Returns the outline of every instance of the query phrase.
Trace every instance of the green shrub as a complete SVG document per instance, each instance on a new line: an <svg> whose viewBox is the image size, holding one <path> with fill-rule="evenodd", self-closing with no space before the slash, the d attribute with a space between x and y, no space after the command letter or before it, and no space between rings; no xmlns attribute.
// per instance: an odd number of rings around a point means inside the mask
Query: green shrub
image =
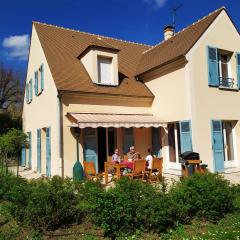
<svg viewBox="0 0 240 240"><path fill-rule="evenodd" d="M55 176L50 180L42 180L32 181L31 184L32 185L31 190L25 210L24 219L25 223L39 230L52 230L57 228L62 225L66 225L80 220L80 218L82 215L81 209L77 208L78 200L77 195L75 191L74 185L70 179L66 179L64 180L59 177Z"/></svg>
<svg viewBox="0 0 240 240"><path fill-rule="evenodd" d="M196 174L179 182L174 186L172 188L169 193L169 197L171 201L171 206L176 209L176 214L175 218L179 220L179 222L189 222L192 218L196 216L208 220L215 221L219 219L229 212L233 210L234 198L234 194L231 188L230 183L221 176L217 174L208 173L203 175Z"/></svg>
<svg viewBox="0 0 240 240"><path fill-rule="evenodd" d="M166 228L174 224L172 217L171 219L172 213L171 214L168 209L167 198L163 193L157 191L152 185L143 183L135 180L133 181L126 178L122 178L116 182L116 186L106 191L102 191L100 194L96 192L97 195L90 200L92 207L92 218L94 222L104 230L106 236L113 238L117 236L127 236L133 234L138 230L145 231L143 230L150 231L152 230L157 231L161 231L166 230Z"/></svg>

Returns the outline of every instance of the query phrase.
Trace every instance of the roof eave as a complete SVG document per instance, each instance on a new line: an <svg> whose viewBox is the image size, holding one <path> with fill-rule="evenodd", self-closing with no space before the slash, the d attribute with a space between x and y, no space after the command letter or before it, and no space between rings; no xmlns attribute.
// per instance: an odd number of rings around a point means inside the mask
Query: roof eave
<svg viewBox="0 0 240 240"><path fill-rule="evenodd" d="M91 50L93 49L97 49L105 51L109 51L112 52L117 53L121 50L114 48L106 47L94 45L91 45L87 47L83 52L79 54L80 55L76 57L79 59L80 59L85 55Z"/></svg>

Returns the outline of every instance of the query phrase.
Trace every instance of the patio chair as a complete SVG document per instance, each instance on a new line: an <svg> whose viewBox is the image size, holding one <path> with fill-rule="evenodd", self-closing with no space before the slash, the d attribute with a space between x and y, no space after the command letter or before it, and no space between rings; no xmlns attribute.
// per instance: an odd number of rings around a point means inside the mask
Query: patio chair
<svg viewBox="0 0 240 240"><path fill-rule="evenodd" d="M107 162L112 162L112 156L108 156L107 158Z"/></svg>
<svg viewBox="0 0 240 240"><path fill-rule="evenodd" d="M159 177L163 176L162 175L162 172L163 158L153 158L152 163L151 169L149 169L147 170L148 178L149 181L155 181L159 179Z"/></svg>
<svg viewBox="0 0 240 240"><path fill-rule="evenodd" d="M90 180L99 179L99 178L103 176L101 175L103 174L99 173L97 175L95 167L94 162L89 162L85 161L83 162L84 168L84 172L87 179Z"/></svg>
<svg viewBox="0 0 240 240"><path fill-rule="evenodd" d="M138 160L135 160L133 164L133 169L131 173L125 174L128 176L133 179L135 177L141 177L142 179L143 180L144 180L146 165L146 160L142 159Z"/></svg>

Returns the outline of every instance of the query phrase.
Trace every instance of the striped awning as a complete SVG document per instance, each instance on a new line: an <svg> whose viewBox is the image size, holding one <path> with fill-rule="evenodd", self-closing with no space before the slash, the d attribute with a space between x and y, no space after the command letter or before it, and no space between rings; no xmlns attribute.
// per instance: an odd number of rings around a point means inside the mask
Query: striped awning
<svg viewBox="0 0 240 240"><path fill-rule="evenodd" d="M144 127L146 128L153 127L157 128L163 126L161 127L166 127L166 123L165 123L159 119L159 117L149 114L113 114L91 113L68 113L67 116L73 123L72 127L73 126L81 128L85 128L89 127L94 128L102 127L107 128L111 127L118 128L122 127L127 128L135 127L137 128Z"/></svg>

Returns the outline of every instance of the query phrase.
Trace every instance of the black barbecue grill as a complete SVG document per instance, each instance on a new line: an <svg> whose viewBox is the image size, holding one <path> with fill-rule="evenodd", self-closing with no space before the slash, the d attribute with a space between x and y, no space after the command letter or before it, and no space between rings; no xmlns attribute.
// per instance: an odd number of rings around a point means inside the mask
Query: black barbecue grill
<svg viewBox="0 0 240 240"><path fill-rule="evenodd" d="M198 165L199 167L201 162L200 159L200 157L199 153L191 151L187 151L179 155L179 162L181 163L182 167L182 176L191 176L196 170ZM194 164L192 160L198 160L200 161L194 161Z"/></svg>

